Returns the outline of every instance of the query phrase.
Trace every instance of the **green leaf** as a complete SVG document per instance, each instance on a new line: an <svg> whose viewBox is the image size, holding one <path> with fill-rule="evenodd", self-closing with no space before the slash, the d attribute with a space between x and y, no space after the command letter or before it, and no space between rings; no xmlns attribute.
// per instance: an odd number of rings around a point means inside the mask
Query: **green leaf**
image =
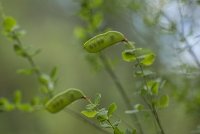
<svg viewBox="0 0 200 134"><path fill-rule="evenodd" d="M16 90L18 91L15 91L14 96L14 103L16 104L20 104L21 102L22 95L20 90Z"/></svg>
<svg viewBox="0 0 200 134"><path fill-rule="evenodd" d="M34 49L36 50L31 49L31 53L30 51L29 54L32 58L33 57L39 54L42 50L40 49Z"/></svg>
<svg viewBox="0 0 200 134"><path fill-rule="evenodd" d="M95 104L88 104L87 106L86 104L86 109L89 110L93 110L98 106Z"/></svg>
<svg viewBox="0 0 200 134"><path fill-rule="evenodd" d="M146 66L152 65L154 62L155 58L155 54L154 53L150 53L150 54L143 55L143 59L144 58L140 63Z"/></svg>
<svg viewBox="0 0 200 134"><path fill-rule="evenodd" d="M157 95L159 90L159 83L157 82L155 82L152 86L151 90L152 94Z"/></svg>
<svg viewBox="0 0 200 134"><path fill-rule="evenodd" d="M102 94L97 94L94 102L96 106L97 105L100 103L101 95Z"/></svg>
<svg viewBox="0 0 200 134"><path fill-rule="evenodd" d="M102 24L103 19L103 15L102 12L97 12L93 17L93 26L98 27Z"/></svg>
<svg viewBox="0 0 200 134"><path fill-rule="evenodd" d="M164 108L168 107L169 103L169 96L168 95L164 95L160 97L159 104L161 108Z"/></svg>
<svg viewBox="0 0 200 134"><path fill-rule="evenodd" d="M140 104L137 104L133 107L138 111L140 111L144 109L144 106Z"/></svg>
<svg viewBox="0 0 200 134"><path fill-rule="evenodd" d="M50 77L53 79L55 79L58 71L58 69L59 68L55 67L51 70L50 75Z"/></svg>
<svg viewBox="0 0 200 134"><path fill-rule="evenodd" d="M54 82L52 81L50 76L46 74L41 74L39 78L39 82L44 85L48 87L48 89L53 90L54 88Z"/></svg>
<svg viewBox="0 0 200 134"><path fill-rule="evenodd" d="M123 132L119 130L120 129L116 127L115 129L114 127L114 134L125 134Z"/></svg>
<svg viewBox="0 0 200 134"><path fill-rule="evenodd" d="M22 47L17 44L16 44L12 47L14 47L14 52L15 50L16 54L22 57L27 57L28 55Z"/></svg>
<svg viewBox="0 0 200 134"><path fill-rule="evenodd" d="M156 18L154 17L147 16L143 17L143 22L148 26L152 26L156 24Z"/></svg>
<svg viewBox="0 0 200 134"><path fill-rule="evenodd" d="M148 90L146 88L142 88L140 91L140 95L144 96L148 94Z"/></svg>
<svg viewBox="0 0 200 134"><path fill-rule="evenodd" d="M127 114L133 114L138 112L144 110L144 106L140 104L136 104L134 107L134 110L128 110L124 112Z"/></svg>
<svg viewBox="0 0 200 134"><path fill-rule="evenodd" d="M32 69L21 69L17 70L18 75L19 74L26 75L31 75L37 70L34 68L30 68Z"/></svg>
<svg viewBox="0 0 200 134"><path fill-rule="evenodd" d="M35 97L33 98L32 98L30 103L32 106L36 106L40 104L41 104L41 99L39 97Z"/></svg>
<svg viewBox="0 0 200 134"><path fill-rule="evenodd" d="M159 91L159 85L160 85L158 81L152 80L150 81L148 81L147 84L148 88L152 94L157 95Z"/></svg>
<svg viewBox="0 0 200 134"><path fill-rule="evenodd" d="M135 76L144 77L145 76L149 76L155 74L151 71L146 69L142 71L140 70L139 70L135 72Z"/></svg>
<svg viewBox="0 0 200 134"><path fill-rule="evenodd" d="M99 7L103 4L103 0L93 0L89 2L90 7L93 9Z"/></svg>
<svg viewBox="0 0 200 134"><path fill-rule="evenodd" d="M131 134L137 134L137 130L134 128L133 127L132 132Z"/></svg>
<svg viewBox="0 0 200 134"><path fill-rule="evenodd" d="M5 32L10 32L14 30L17 26L17 22L16 21L13 17L7 16L6 18L5 16L3 23L3 27Z"/></svg>
<svg viewBox="0 0 200 134"><path fill-rule="evenodd" d="M112 127L109 123L105 122L100 122L101 127L106 128L112 128Z"/></svg>
<svg viewBox="0 0 200 134"><path fill-rule="evenodd" d="M108 120L108 110L107 110L104 108L103 108L99 110L97 115L97 119L101 122Z"/></svg>
<svg viewBox="0 0 200 134"><path fill-rule="evenodd" d="M139 112L140 111L133 109L135 110L126 110L125 113L128 114L134 114Z"/></svg>
<svg viewBox="0 0 200 134"><path fill-rule="evenodd" d="M16 36L19 37L24 37L22 36L26 35L26 31L24 30L19 30L19 29L15 31Z"/></svg>
<svg viewBox="0 0 200 134"><path fill-rule="evenodd" d="M86 33L85 29L81 27L76 27L74 30L74 34L76 37L81 39L85 39L87 34Z"/></svg>
<svg viewBox="0 0 200 134"><path fill-rule="evenodd" d="M114 127L118 127L121 122L121 120L117 120L119 121L116 121L112 124Z"/></svg>
<svg viewBox="0 0 200 134"><path fill-rule="evenodd" d="M8 99L4 98L0 98L0 105L2 105L2 111L11 111L15 109L15 105L9 102Z"/></svg>
<svg viewBox="0 0 200 134"><path fill-rule="evenodd" d="M108 111L108 115L107 113L108 117L112 116L112 114L116 111L117 107L118 106L114 103L113 103L109 106Z"/></svg>
<svg viewBox="0 0 200 134"><path fill-rule="evenodd" d="M15 109L15 105L9 102L4 105L5 111L11 111Z"/></svg>
<svg viewBox="0 0 200 134"><path fill-rule="evenodd" d="M122 57L124 61L130 62L134 62L136 59L136 57L133 51L134 50L126 50L122 52Z"/></svg>
<svg viewBox="0 0 200 134"><path fill-rule="evenodd" d="M81 111L82 114L89 118L92 118L96 116L98 112L94 110L95 111Z"/></svg>
<svg viewBox="0 0 200 134"><path fill-rule="evenodd" d="M29 104L28 103L26 104L21 104L17 105L17 108L22 111L27 112L32 112L33 111L33 107Z"/></svg>
<svg viewBox="0 0 200 134"><path fill-rule="evenodd" d="M132 1L131 2L128 7L134 11L136 12L142 8L140 7L142 7L140 2Z"/></svg>

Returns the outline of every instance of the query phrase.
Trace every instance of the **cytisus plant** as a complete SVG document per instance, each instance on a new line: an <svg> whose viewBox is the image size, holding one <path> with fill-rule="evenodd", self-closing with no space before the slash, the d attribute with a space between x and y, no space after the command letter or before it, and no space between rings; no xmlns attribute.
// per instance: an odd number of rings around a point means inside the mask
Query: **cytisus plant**
<svg viewBox="0 0 200 134"><path fill-rule="evenodd" d="M55 88L57 69L53 68L50 74L43 73L39 67L32 58L38 54L39 50L33 51L29 51L30 49L26 46L23 45L20 38L24 35L24 31L20 29L16 21L13 17L9 16L3 15L3 34L13 43L13 47L16 54L21 57L26 59L30 64L31 67L28 69L21 69L16 72L25 75L31 75L35 74L37 78L40 85L40 89L42 97L35 96L30 102L23 103L22 98L22 94L20 90L17 90L14 94L13 101L3 97L0 98L0 108L1 112L6 112L14 110L18 110L26 112L32 112L36 110L40 110L45 109L51 113L56 113L62 110L66 107L73 102L81 99L86 101L88 103L86 106L86 110L80 112L88 117L96 117L100 121L102 126L107 127L112 127L114 132L117 133L121 132L117 127L120 121L118 121L111 123L110 119L114 111L116 110L117 106L113 103L107 108L109 109L103 108L99 108L99 105L101 96L99 93L93 103L81 90L73 88L66 89L66 90L60 93L56 94L54 90Z"/></svg>
<svg viewBox="0 0 200 134"><path fill-rule="evenodd" d="M21 99L21 91L16 91L14 96L13 103L4 97L0 98L0 109L2 112L9 111L16 109L24 111L33 111L37 109L45 109L51 113L56 113L62 110L72 103L78 100L83 100L87 102L84 110L80 112L88 118L96 118L99 122L101 126L105 128L109 128L113 129L113 134L130 134L143 133L140 129L137 133L136 129L127 129L125 132L119 129L120 120L119 120L113 122L111 119L118 106L113 102L108 108L101 107L100 104L101 95L99 93L93 101L81 90L73 88L70 88L60 93L55 94L54 90L56 81L57 81L56 76L57 69L53 68L50 74L43 73L33 60L33 57L38 54L39 50L33 51L29 51L22 43L20 39L24 32L20 29L13 17L3 15L3 32L6 37L12 41L14 50L17 55L23 58L27 59L31 66L29 69L22 69L18 71L20 74L24 74L29 75L36 74L38 80L40 84L40 90L43 97L36 97L29 103L23 103ZM106 48L110 46L114 45L118 43L124 44L126 49L122 53L122 58L127 62L135 62L135 77L141 77L143 81L143 84L139 90L138 89L140 95L144 102L144 104L136 104L134 109L130 109L125 113L130 114L134 114L141 111L145 110L150 111L155 120L156 124L159 129L158 133L165 134L162 126L157 112L160 108L164 108L168 106L169 98L167 95L163 95L159 92L164 85L164 81L160 78L151 77L153 73L147 68L152 65L155 59L155 55L152 51L145 49L136 47L134 42L129 41L123 34L117 31L110 31L98 35L88 40L83 46L84 49L90 53L100 53Z"/></svg>
<svg viewBox="0 0 200 134"><path fill-rule="evenodd" d="M164 95L160 94L159 89L160 91L164 84L164 81L159 78L152 78L149 76L153 74L153 72L146 68L151 65L152 65L155 59L155 54L149 50L135 47L135 43L130 41L128 41L122 33L115 31L108 31L108 32L96 36L87 41L84 45L84 48L90 53L96 53L100 52L105 48L120 42L126 45L126 49L122 52L122 56L125 62L134 62L135 64L135 76L140 77L142 77L143 81L143 84L140 89L139 92L144 102L144 105L140 104L136 104L133 110L127 111L125 112L129 114L139 112L147 109L151 111L153 117L154 117L158 127L159 127L161 133L163 134L165 133L161 124L157 111L158 109L167 107L169 102L169 98L168 95Z"/></svg>

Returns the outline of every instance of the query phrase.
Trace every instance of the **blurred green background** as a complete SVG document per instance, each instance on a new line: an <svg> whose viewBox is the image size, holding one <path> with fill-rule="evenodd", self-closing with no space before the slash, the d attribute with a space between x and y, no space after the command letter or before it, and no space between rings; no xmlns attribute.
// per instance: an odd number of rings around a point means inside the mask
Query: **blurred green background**
<svg viewBox="0 0 200 134"><path fill-rule="evenodd" d="M200 108L199 73L199 68L194 61L187 49L184 49L186 45L181 39L180 32L181 32L180 17L177 10L178 8L176 1L164 0L157 0L153 1L149 0L126 0L122 1L118 0L108 0L104 2L103 9L105 15L104 26L124 33L127 38L136 42L137 46L146 47L151 49L156 53L157 57L156 62L152 69L157 72L159 76L166 79L167 83L164 92L170 94L170 104L168 108L158 112L162 123L167 134L190 134L195 130L200 122L199 117ZM86 53L82 47L82 42L73 34L76 27L85 25L77 14L80 9L80 0L1 0L5 13L14 17L18 22L21 27L27 31L27 35L22 38L23 43L42 50L34 59L44 72L49 72L53 66L59 67L59 79L56 93L71 87L82 89L88 96L94 97L96 93L102 93L102 106L106 106L115 101L118 106L117 114L122 120L130 123L130 117L124 113L126 109L124 102L110 77L103 68L99 70L95 70L85 57ZM86 134L98 134L103 133L68 112L64 111L57 114L51 114L43 110L31 113L26 113L18 111L14 111L0 114L0 134L77 134L81 133ZM35 76L24 76L16 74L16 70L29 67L27 61L15 55L10 41L5 39L4 35L0 35L0 97L4 96L10 98L15 90L19 89L23 91L24 101L29 101L29 99L38 93L38 84ZM103 53L108 56L111 63L113 63L113 68L123 85L133 103L136 104L141 101L136 93L136 89L138 80L133 78L133 65L122 61L121 54L123 47L119 45L106 49ZM198 14L199 8L198 1L189 1L178 1L183 10L185 24L184 26L185 32L184 36L193 44L198 40L199 19ZM140 113L140 120L143 124L144 129L147 134L153 134L153 123L150 118L144 119ZM79 112L83 109L85 104L79 102L70 106L70 109ZM173 23L169 23L162 16L161 9L171 18ZM198 43L192 49L198 58L199 52L199 48ZM179 54L179 50L184 51ZM121 125L122 128L126 125ZM159 18L155 15L159 15Z"/></svg>

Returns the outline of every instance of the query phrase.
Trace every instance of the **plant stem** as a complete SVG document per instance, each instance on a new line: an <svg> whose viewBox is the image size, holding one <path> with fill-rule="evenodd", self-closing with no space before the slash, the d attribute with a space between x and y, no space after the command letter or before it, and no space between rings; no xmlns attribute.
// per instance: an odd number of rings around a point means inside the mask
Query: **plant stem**
<svg viewBox="0 0 200 134"><path fill-rule="evenodd" d="M185 41L186 47L190 49L187 49L189 53L198 67L200 68L200 62L198 58L197 57L197 56L193 50L191 49L193 45L191 45L187 38L185 36L182 32L183 31L177 31L177 35L178 33L179 37L182 37ZM173 22L162 10L161 12L162 14L169 22ZM180 14L183 14L181 12L180 10L179 11L181 19L182 19L183 16ZM183 25L183 23L180 24ZM182 25L181 27L183 27Z"/></svg>
<svg viewBox="0 0 200 134"><path fill-rule="evenodd" d="M36 74L38 77L42 74L40 70L38 69L37 68L38 68L30 55L27 55L26 57L32 68L36 68L36 69L35 73L36 71ZM13 32L14 39L17 43L17 45L20 45L18 46L23 47L21 41L18 36L17 36L15 32Z"/></svg>
<svg viewBox="0 0 200 134"><path fill-rule="evenodd" d="M144 101L151 111L154 117L161 132L161 134L165 134L164 130L162 126L157 112L155 107L153 103L143 96L141 96ZM142 73L142 77L145 85L148 91L150 91L149 87L147 83L146 76L144 74L144 70L141 64L140 63L139 59L138 59L136 55L136 62L138 63L135 63L139 66L139 70L140 69ZM129 42L127 39L123 41L128 45L129 48L133 48L133 47ZM151 98L153 96L148 95L147 97ZM149 103L150 102L152 103Z"/></svg>
<svg viewBox="0 0 200 134"><path fill-rule="evenodd" d="M100 58L108 74L109 74L117 88L120 93L120 94L125 102L126 105L128 109L132 109L133 108L131 104L131 100L130 102L129 97L126 93L125 90L122 85L120 81L112 69L106 57L107 56L105 56L102 54L100 54ZM144 134L142 127L137 116L138 115L133 114L133 116L132 116L133 118L131 118L134 123L135 123L136 120L137 124L139 130L141 134Z"/></svg>
<svg viewBox="0 0 200 134"><path fill-rule="evenodd" d="M111 122L109 121L111 120L107 120L107 121L108 122L114 131L115 128Z"/></svg>
<svg viewBox="0 0 200 134"><path fill-rule="evenodd" d="M152 109L153 107L152 111L156 120L161 132L161 134L165 134L164 130L161 124L158 114L154 105L152 105Z"/></svg>
<svg viewBox="0 0 200 134"><path fill-rule="evenodd" d="M93 122L87 119L80 115L80 113L78 113L72 110L69 109L66 111L75 117L77 117L77 118L82 120L86 122L98 130L104 133L105 134L111 134L111 133L103 129L97 125ZM27 55L26 58L30 64L32 68L36 68L35 72L38 78L40 77L42 73L38 68L32 57L29 55ZM15 32L12 33L14 38L13 38L15 42L16 40L17 45L20 45L18 46L23 47L22 43L18 36L17 36ZM85 99L88 100L89 103L91 103L90 99ZM49 92L50 94L50 91Z"/></svg>
<svg viewBox="0 0 200 134"><path fill-rule="evenodd" d="M31 67L35 69L34 71L38 79L39 79L42 74L42 73L34 61L31 55L28 54L23 48L22 42L21 41L17 34L16 35L15 31L12 32L13 38L13 39L17 44L16 45L20 46L25 52L26 53L27 53L26 57L25 57L28 61L31 66ZM53 95L50 89L47 87L49 97L52 97Z"/></svg>
<svg viewBox="0 0 200 134"><path fill-rule="evenodd" d="M153 103L149 103L144 96L143 98L145 102L151 110L152 114L153 114L156 121L158 125L161 132L161 134L165 134L164 130L162 126L157 112L155 107ZM146 76L144 76L144 71L142 66L140 64L139 66L142 73L145 85L146 86L148 91L150 90L147 83ZM137 57L136 59L139 65L139 60ZM149 97L151 97L150 95Z"/></svg>
<svg viewBox="0 0 200 134"><path fill-rule="evenodd" d="M112 134L112 133L107 131L103 129L102 130L102 126L101 128L100 126L96 124L92 121L88 119L83 117L82 115L81 117L81 114L70 109L68 109L64 110L75 117L77 117L77 119L81 120L87 123L95 128L105 134Z"/></svg>

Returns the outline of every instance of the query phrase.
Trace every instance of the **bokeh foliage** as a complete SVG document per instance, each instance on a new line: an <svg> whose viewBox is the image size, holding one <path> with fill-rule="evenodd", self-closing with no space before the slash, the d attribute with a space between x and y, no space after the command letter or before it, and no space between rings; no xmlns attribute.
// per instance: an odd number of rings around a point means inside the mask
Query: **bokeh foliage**
<svg viewBox="0 0 200 134"><path fill-rule="evenodd" d="M196 129L199 123L199 107L200 103L199 82L199 67L198 63L199 57L199 47L198 43L199 37L199 21L198 17L199 5L199 1L181 0L174 1L166 0L156 0L153 2L149 0L126 0L122 1L118 0L78 0L74 1L66 0L46 0L42 1L38 0L32 0L10 1L2 1L5 13L14 16L22 28L27 29L27 35L21 39L25 45L41 49L41 53L34 57L35 60L44 72L50 72L53 66L58 66L59 70L59 80L57 86L56 93L70 87L82 88L88 95L93 96L99 91L102 95L102 104L105 106L115 101L118 106L118 111L117 115L122 115L123 120L130 122L129 117L123 112L128 109L124 105L123 100L118 92L116 92L116 88L109 76L105 71L101 62L96 55L87 55L83 49L82 45L84 41L108 28L123 32L129 40L135 41L139 46L151 49L156 53L156 61L152 68L166 83L163 93L168 93L170 96L170 103L168 108L159 112L166 133L177 134L187 134L191 132L199 133ZM44 111L35 112L30 114L17 111L7 113L1 113L0 131L7 134L12 133L20 134L27 133L46 133L50 134L59 133L89 133L102 133L65 112L63 112L53 116ZM1 37L0 62L1 66L0 71L0 93L2 97L13 99L12 94L16 89L20 89L23 94L23 101L27 102L38 93L39 86L34 76L27 77L15 74L16 70L30 67L25 60L15 55L9 41L2 35ZM139 101L143 102L137 97L137 90L141 81L137 79L133 78L133 64L123 63L120 52L124 49L120 45L106 49L103 53L109 57L109 61L130 97L133 105ZM148 116L140 119L144 122L144 129L153 134L153 127L148 125L151 119ZM83 109L83 103L70 106L74 109ZM16 103L20 101L16 98L20 96L18 90L15 94Z"/></svg>

